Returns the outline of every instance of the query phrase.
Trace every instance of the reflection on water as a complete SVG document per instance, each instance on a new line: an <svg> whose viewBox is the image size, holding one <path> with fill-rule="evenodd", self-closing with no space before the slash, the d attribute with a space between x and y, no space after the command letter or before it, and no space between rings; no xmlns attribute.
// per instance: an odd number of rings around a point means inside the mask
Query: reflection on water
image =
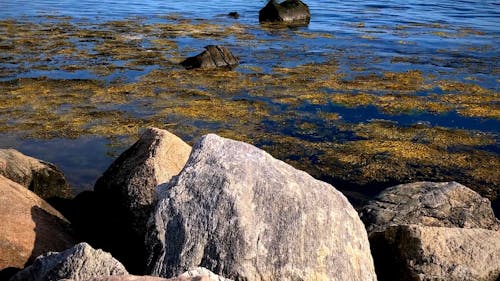
<svg viewBox="0 0 500 281"><path fill-rule="evenodd" d="M293 29L279 29L258 25L258 11L266 1L198 1L167 3L163 1L37 1L0 1L0 147L15 146L23 152L55 163L63 169L76 191L90 189L94 181L116 155L136 139L141 129L151 125L169 129L191 143L204 133L212 132L253 143L315 176L344 188L386 186L394 183L421 180L458 180L495 199L500 189L499 132L500 29L497 24L499 5L492 1L445 1L433 4L426 1L360 1L348 2L326 1L307 1L313 13L309 27ZM243 62L235 71L187 71L176 65L183 58L197 53L207 44L226 44ZM241 16L237 21L225 15L236 10Z"/></svg>

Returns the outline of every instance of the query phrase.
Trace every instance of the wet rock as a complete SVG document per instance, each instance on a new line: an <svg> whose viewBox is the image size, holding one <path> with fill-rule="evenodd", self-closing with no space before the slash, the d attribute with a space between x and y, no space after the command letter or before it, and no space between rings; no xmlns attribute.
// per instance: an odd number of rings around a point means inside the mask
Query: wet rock
<svg viewBox="0 0 500 281"><path fill-rule="evenodd" d="M233 55L229 50L229 49L223 46L209 45L204 47L206 50L196 56L190 57L180 63L187 69L202 68L231 68L239 64L238 58Z"/></svg>
<svg viewBox="0 0 500 281"><path fill-rule="evenodd" d="M136 143L120 155L97 181L94 188L96 197L90 200L101 203L97 205L103 212L97 218L107 231L99 234L109 236L97 238L106 241L114 241L112 245L105 243L98 243L118 258L123 259L126 265L131 264L136 264L143 259L144 240L147 221L150 215L156 186L167 182L181 171L189 156L191 147L176 136L165 130L154 128L148 128Z"/></svg>
<svg viewBox="0 0 500 281"><path fill-rule="evenodd" d="M436 280L458 281L463 280L498 280L500 276L500 232L493 230L419 226L415 225L403 225L399 226L388 226L384 232L373 233L370 240L375 261L379 280L407 280L411 281Z"/></svg>
<svg viewBox="0 0 500 281"><path fill-rule="evenodd" d="M124 275L129 274L123 265L109 254L101 250L96 250L86 243L80 243L71 248L61 252L50 252L37 258L32 265L17 273L10 281L48 281L57 280L65 278L79 280L84 280L99 276Z"/></svg>
<svg viewBox="0 0 500 281"><path fill-rule="evenodd" d="M374 200L362 208L360 215L369 233L383 230L390 225L398 225L415 224L429 226L439 226L469 228L481 228L495 230L500 230L500 225L493 212L490 201L467 187L455 182L445 182L441 183L431 182L415 182L417 183L404 184L392 187L385 190Z"/></svg>
<svg viewBox="0 0 500 281"><path fill-rule="evenodd" d="M230 12L229 14L228 12L228 17L235 18L233 19L238 19L240 15L239 14L238 12Z"/></svg>
<svg viewBox="0 0 500 281"><path fill-rule="evenodd" d="M376 280L365 229L356 212L344 196L329 184L316 180L306 173L295 169L252 145L219 137L215 135L206 135L194 148L188 162L180 174L169 183L159 187L159 201L151 218L147 238L150 272L154 275L168 277L175 276L190 268L202 266L223 277L239 280Z"/></svg>
<svg viewBox="0 0 500 281"><path fill-rule="evenodd" d="M305 25L309 24L310 18L310 12L308 6L300 0L287 0L279 4L276 0L270 0L264 8L259 11L259 22L281 22L289 24L300 25Z"/></svg>
<svg viewBox="0 0 500 281"><path fill-rule="evenodd" d="M58 251L73 246L76 242L71 230L70 223L57 211L45 201L29 190L19 184L12 181L0 175L0 271L9 268L22 268L26 265L30 264L38 255L50 251Z"/></svg>
<svg viewBox="0 0 500 281"><path fill-rule="evenodd" d="M71 196L71 189L62 172L54 165L25 155L14 149L0 149L0 174L24 186L42 198L47 199L53 197L67 198Z"/></svg>

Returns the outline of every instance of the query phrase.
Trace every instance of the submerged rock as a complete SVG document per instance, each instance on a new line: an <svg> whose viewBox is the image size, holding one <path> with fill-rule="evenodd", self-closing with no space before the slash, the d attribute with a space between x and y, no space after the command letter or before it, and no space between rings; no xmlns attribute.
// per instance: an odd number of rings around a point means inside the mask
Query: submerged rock
<svg viewBox="0 0 500 281"><path fill-rule="evenodd" d="M270 0L264 8L259 11L259 22L283 22L289 24L305 25L309 24L310 19L311 15L308 7L305 3L299 0L287 0L279 4L276 0Z"/></svg>
<svg viewBox="0 0 500 281"><path fill-rule="evenodd" d="M61 252L51 252L37 258L32 265L17 273L10 281L51 281L66 278L77 280L84 280L99 276L124 275L129 274L123 265L109 254L101 250L96 250L86 243L80 243L71 248Z"/></svg>
<svg viewBox="0 0 500 281"><path fill-rule="evenodd" d="M239 64L238 58L233 55L229 50L229 49L223 46L213 45L208 45L204 47L206 50L196 56L190 57L180 63L187 69L200 68L231 68Z"/></svg>
<svg viewBox="0 0 500 281"><path fill-rule="evenodd" d="M389 226L385 231L372 234L370 240L375 261L379 280L406 280L410 281L437 280L457 281L466 280L475 280L494 281L500 279L500 232L492 230L421 226L413 225L401 225L399 226Z"/></svg>
<svg viewBox="0 0 500 281"><path fill-rule="evenodd" d="M70 224L63 216L45 201L29 190L19 184L12 181L0 175L0 270L8 268L22 268L32 262L37 256L49 251L59 251L72 246L77 242L73 236Z"/></svg>
<svg viewBox="0 0 500 281"><path fill-rule="evenodd" d="M206 135L198 142L182 172L169 183L159 187L159 201L151 218L147 238L150 272L154 275L168 277L175 276L191 268L201 266L219 275L236 280L376 280L373 264L365 229L356 212L344 196L329 184L316 180L306 173L274 158L265 152L249 144L222 138L215 135Z"/></svg>
<svg viewBox="0 0 500 281"><path fill-rule="evenodd" d="M98 230L96 239L103 241L98 245L110 251L117 257L124 260L125 265L143 263L144 238L146 231L146 224L150 215L156 186L167 182L181 171L189 156L191 147L176 136L165 130L154 128L148 128L141 136L139 140L117 158L97 181L94 188L95 192L94 198L89 198L96 202L100 202L101 214L96 218L106 231Z"/></svg>
<svg viewBox="0 0 500 281"><path fill-rule="evenodd" d="M7 178L24 186L39 196L44 199L55 197L67 198L71 196L71 189L65 178L64 174L53 164L27 156L16 150L12 149L0 149L0 174Z"/></svg>
<svg viewBox="0 0 500 281"><path fill-rule="evenodd" d="M369 233L383 230L390 225L400 225L415 224L429 226L439 226L469 228L481 228L495 230L500 230L500 224L492 209L490 201L467 187L455 182L445 182L441 183L431 182L415 182L417 183L404 184L392 187L385 190L372 201L362 208L360 215Z"/></svg>

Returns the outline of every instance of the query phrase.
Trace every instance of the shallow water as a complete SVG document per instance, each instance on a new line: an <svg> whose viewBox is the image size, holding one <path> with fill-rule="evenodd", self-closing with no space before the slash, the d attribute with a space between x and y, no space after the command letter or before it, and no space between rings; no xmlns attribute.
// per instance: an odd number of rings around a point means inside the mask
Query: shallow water
<svg viewBox="0 0 500 281"><path fill-rule="evenodd" d="M262 26L258 24L258 11L266 1L197 1L168 3L164 1L5 1L0 2L0 95L0 147L16 147L27 154L53 162L62 168L76 192L91 188L95 180L115 157L136 139L142 127L152 125L169 129L191 143L204 133L213 132L254 143L280 158L344 190L354 189L364 194L374 193L368 189L417 180L455 180L463 182L492 199L496 198L499 190L500 74L500 5L494 1L307 1L313 15L309 26L291 29ZM184 57L198 53L207 44L227 45L241 59L241 65L231 72L188 72L175 65ZM236 10L241 16L235 20L225 15Z"/></svg>

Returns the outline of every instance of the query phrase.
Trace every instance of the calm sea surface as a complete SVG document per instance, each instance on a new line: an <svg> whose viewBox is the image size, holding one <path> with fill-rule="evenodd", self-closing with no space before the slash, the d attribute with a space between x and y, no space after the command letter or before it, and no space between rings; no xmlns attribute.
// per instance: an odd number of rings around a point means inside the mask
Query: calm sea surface
<svg viewBox="0 0 500 281"><path fill-rule="evenodd" d="M493 168L498 166L500 124L499 120L500 62L500 1L458 1L452 0L430 1L321 1L307 0L312 16L309 26L292 29L279 29L275 31L259 26L258 11L267 1L90 1L86 0L70 1L19 1L1 0L0 5L0 33L0 81L7 82L22 78L64 79L68 80L85 79L115 84L119 81L132 84L154 70L176 69L159 61L129 68L127 59L89 53L94 65L112 65L120 69L103 75L73 66L84 62L73 58L51 57L51 50L25 51L21 54L22 45L11 46L10 22L14 22L26 29L50 30L48 23L55 22L54 30L62 30L63 26L70 26L73 34L81 34L82 28L99 31L106 26L106 31L134 40L144 40L136 45L151 52L148 38L162 39L160 33L148 32L107 23L125 21L151 27L173 19L207 23L247 30L244 37L221 35L205 37L177 31L176 36L167 37L176 44L175 53L162 53L166 59L197 54L206 44L221 44L229 46L241 58L241 65L233 71L257 81L275 73L277 69L290 69L309 64L322 64L334 59L343 81L355 81L342 88L343 94L369 94L376 98L392 86L384 86L393 73L419 73L417 78L410 76L397 82L410 84L419 77L436 82L390 94L393 97L409 96L419 101L448 93L450 86L445 87L443 82L473 84L479 97L485 99L484 107L469 108L471 101L462 102L448 110L436 110L426 105L413 107L409 110L388 110L382 99L376 103L353 104L338 97L334 102L318 103L309 100L293 107L279 99L256 94L250 90L222 98L231 101L243 100L263 104L268 115L287 116L280 119L263 117L251 127L264 135L271 133L311 143L333 141L342 142L369 138L373 135L360 133L362 127L374 120L382 120L404 127L419 125L483 135L491 141L476 145L472 148L459 144L446 150L459 150L464 153L486 153ZM54 135L26 134L28 129L20 125L15 130L10 124L24 124L26 117L14 117L14 111L4 107L0 112L0 122L9 123L0 133L0 147L14 147L25 153L54 163L63 169L76 192L92 188L93 183L115 157L133 141L124 133L111 136L104 132L95 131L71 137ZM149 117L158 113L159 109L149 109L146 98L118 105L107 104L101 108L127 114L131 118L145 120L144 125L149 125ZM211 123L192 119L186 127L200 127L193 134L173 125L172 130L190 142L198 138L201 132L218 132L222 129L237 131L240 127L223 125L221 121ZM78 50L92 49L81 35L68 39ZM309 155L317 165L329 165L321 162L322 152L308 152L300 151L296 153ZM327 95L334 95L340 92L337 87L326 85L318 90ZM255 144L264 148L277 144L262 137ZM325 112L338 117L333 125L320 116ZM291 152L276 155L292 162L296 160ZM387 77L371 84L366 83L369 76ZM179 124L181 117L174 117L163 120L171 124ZM278 87L256 82L254 89ZM241 16L235 20L225 15L235 10ZM332 177L316 171L315 175L327 180ZM0 89L0 95L7 95L8 88L4 85ZM209 86L197 89L214 94ZM445 102L454 103L458 100L449 98ZM454 86L458 94L463 94L458 86ZM45 130L50 131L52 127L43 125ZM494 184L498 189L498 179Z"/></svg>

